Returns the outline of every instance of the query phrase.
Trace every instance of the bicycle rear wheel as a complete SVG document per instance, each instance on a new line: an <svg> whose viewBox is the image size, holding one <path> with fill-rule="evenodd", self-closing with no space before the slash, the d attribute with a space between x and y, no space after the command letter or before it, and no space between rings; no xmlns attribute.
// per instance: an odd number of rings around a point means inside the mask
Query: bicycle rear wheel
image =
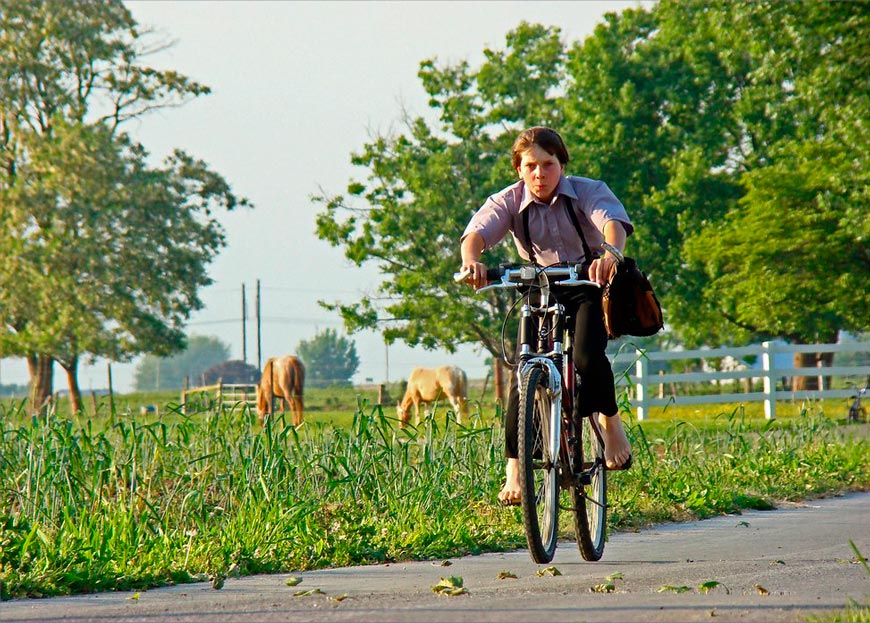
<svg viewBox="0 0 870 623"><path fill-rule="evenodd" d="M558 455L558 439L551 447L551 413L552 399L549 391L547 370L533 366L521 381L518 432L518 444L521 479L523 521L531 556L536 563L547 563L552 560L556 548L558 532L558 509L559 486L557 480L556 459Z"/></svg>
<svg viewBox="0 0 870 623"><path fill-rule="evenodd" d="M607 492L604 447L595 413L591 416L581 418L576 449L575 465L582 467L581 483L574 479L570 488L570 495L573 508L575 534L582 557L588 561L597 561L602 557L606 538L606 498Z"/></svg>

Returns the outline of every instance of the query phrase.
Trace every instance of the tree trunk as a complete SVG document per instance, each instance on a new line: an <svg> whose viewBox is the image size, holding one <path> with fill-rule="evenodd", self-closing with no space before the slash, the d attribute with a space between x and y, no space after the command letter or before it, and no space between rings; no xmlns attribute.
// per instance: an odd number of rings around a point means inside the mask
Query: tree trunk
<svg viewBox="0 0 870 623"><path fill-rule="evenodd" d="M797 391L816 391L822 389L829 389L831 385L831 377L823 375L821 369L832 366L834 353L827 352L825 353L795 353L793 356L793 364L794 368L799 369L809 368L818 369L820 373L809 376L794 376L792 383L792 390Z"/></svg>
<svg viewBox="0 0 870 623"><path fill-rule="evenodd" d="M31 353L27 357L30 379L29 405L31 414L43 414L49 406L53 392L53 369L54 359L50 356Z"/></svg>
<svg viewBox="0 0 870 623"><path fill-rule="evenodd" d="M79 412L84 413L84 406L77 378L77 364L78 358L74 357L69 364L61 364L66 372L68 382L70 406L71 415L75 415Z"/></svg>
<svg viewBox="0 0 870 623"><path fill-rule="evenodd" d="M493 379L495 396L497 404L504 408L506 404L504 392L503 365L501 358L497 357L493 357Z"/></svg>

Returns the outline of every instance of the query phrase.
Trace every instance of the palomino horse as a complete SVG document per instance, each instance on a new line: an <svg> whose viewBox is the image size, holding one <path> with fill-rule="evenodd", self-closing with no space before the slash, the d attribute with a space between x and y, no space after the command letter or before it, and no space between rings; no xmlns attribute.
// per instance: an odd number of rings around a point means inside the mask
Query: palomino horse
<svg viewBox="0 0 870 623"><path fill-rule="evenodd" d="M466 373L461 369L455 366L442 366L437 368L428 368L416 367L411 371L404 396L397 408L401 426L405 426L409 422L411 404L415 406L416 424L420 424L420 403L427 405L437 400L442 396L446 397L452 406L456 414L457 421L461 423L461 418L467 407L467 380Z"/></svg>
<svg viewBox="0 0 870 623"><path fill-rule="evenodd" d="M272 413L273 403L273 397L281 398L282 412L285 402L289 405L294 426L300 425L303 420L303 401L304 367L301 361L295 356L288 355L276 358L269 358L265 363L260 382L257 388L257 411L261 425L267 416Z"/></svg>

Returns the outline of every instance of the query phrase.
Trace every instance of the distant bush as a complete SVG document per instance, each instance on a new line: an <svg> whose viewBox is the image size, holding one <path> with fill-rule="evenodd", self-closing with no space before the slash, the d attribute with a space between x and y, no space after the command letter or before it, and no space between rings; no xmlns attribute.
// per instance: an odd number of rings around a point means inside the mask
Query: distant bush
<svg viewBox="0 0 870 623"><path fill-rule="evenodd" d="M228 360L210 367L202 373L203 381L205 385L212 385L220 381L231 384L255 384L259 382L260 372L256 366L247 363L240 360Z"/></svg>

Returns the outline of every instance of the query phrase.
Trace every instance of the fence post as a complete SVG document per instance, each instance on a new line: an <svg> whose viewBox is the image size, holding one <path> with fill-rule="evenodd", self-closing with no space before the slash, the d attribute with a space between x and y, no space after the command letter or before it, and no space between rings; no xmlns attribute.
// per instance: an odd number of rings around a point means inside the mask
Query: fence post
<svg viewBox="0 0 870 623"><path fill-rule="evenodd" d="M644 352L638 349L636 352L637 359L636 360L636 391L637 413L637 419L641 421L646 419L649 406L648 403L648 398L646 385L648 373L648 361Z"/></svg>
<svg viewBox="0 0 870 623"><path fill-rule="evenodd" d="M774 364L774 360L772 352L772 343L769 341L764 341L761 346L763 378L764 410L765 419L771 420L775 419L776 403L776 397L775 380L773 376Z"/></svg>

